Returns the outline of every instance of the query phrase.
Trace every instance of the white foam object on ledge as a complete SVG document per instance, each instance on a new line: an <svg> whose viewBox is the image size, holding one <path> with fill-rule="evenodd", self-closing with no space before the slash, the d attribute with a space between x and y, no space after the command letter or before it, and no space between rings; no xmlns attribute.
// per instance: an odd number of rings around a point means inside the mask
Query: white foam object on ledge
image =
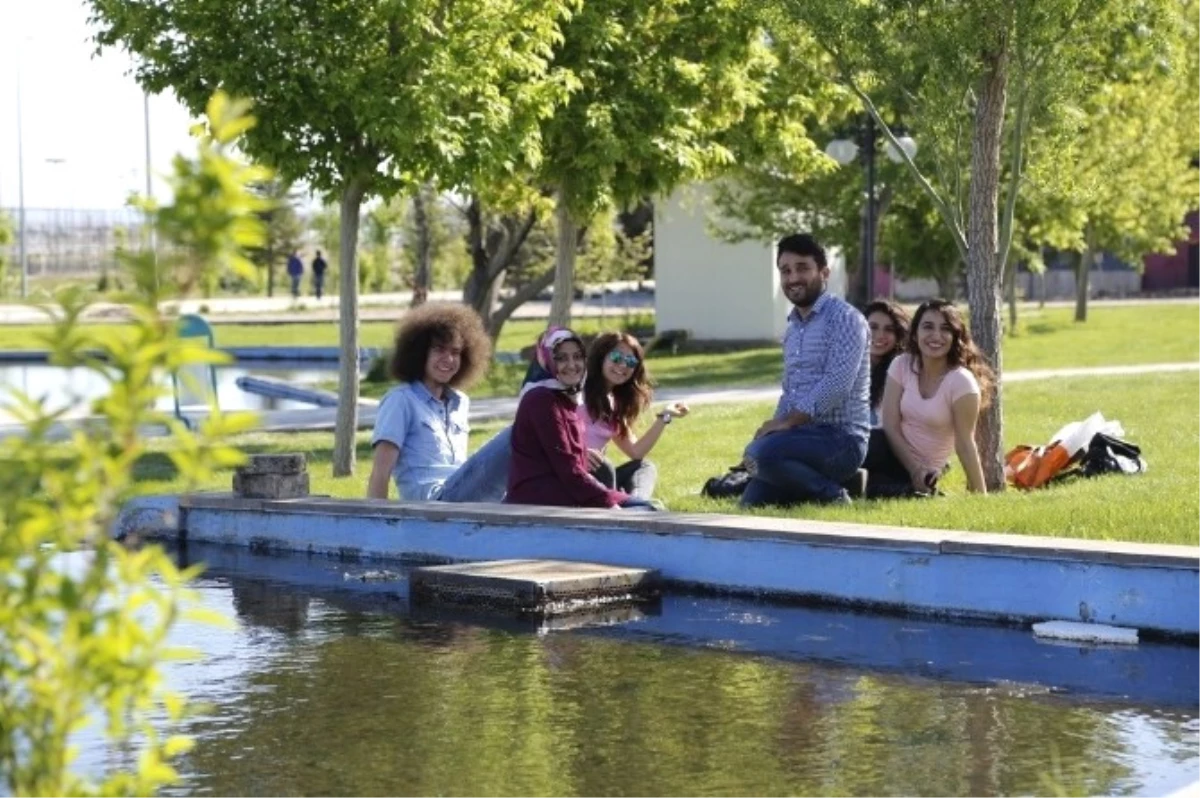
<svg viewBox="0 0 1200 798"><path fill-rule="evenodd" d="M1035 636L1053 639L1105 644L1138 644L1138 633L1137 629L1082 622L1057 620L1035 623L1032 627Z"/></svg>

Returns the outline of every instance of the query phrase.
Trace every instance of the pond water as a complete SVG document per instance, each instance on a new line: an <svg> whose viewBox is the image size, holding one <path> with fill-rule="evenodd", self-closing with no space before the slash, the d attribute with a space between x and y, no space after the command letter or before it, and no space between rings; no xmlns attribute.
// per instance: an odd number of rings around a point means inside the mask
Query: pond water
<svg viewBox="0 0 1200 798"><path fill-rule="evenodd" d="M336 379L337 362L324 363L285 363L265 362L215 368L218 400L223 410L280 410L313 408L312 404L266 397L244 391L236 385L237 378L248 375L271 377L288 381L291 385L308 385L323 380ZM75 405L106 395L109 385L99 374L87 369L67 369L44 364L2 364L0 368L0 386L15 389L36 397L44 397L47 408ZM164 376L163 383L167 393L156 403L160 410L171 410L173 406L170 380ZM81 415L86 413L86 407L80 406L67 415ZM0 409L0 424L11 418ZM207 369L200 369L200 379L207 379Z"/></svg>
<svg viewBox="0 0 1200 798"><path fill-rule="evenodd" d="M929 670L892 655L872 617L706 596L667 595L659 606L628 614L624 622L565 628L461 613L441 614L407 606L403 581L376 585L358 578L379 565L351 565L318 558L258 556L242 551L192 545L183 559L210 563L198 586L202 603L239 621L236 630L181 624L175 638L203 649L203 660L171 666L169 681L211 711L188 726L198 745L182 762L183 780L169 794L309 795L484 794L509 795L738 795L827 794L866 795L1163 794L1198 778L1195 647L1162 647L1167 656L1179 656L1181 686L1151 697L1100 695L1025 683L952 679L958 656L932 653ZM892 628L920 637L925 653L952 646L956 635L979 635L965 651L992 657L987 629L891 618ZM818 658L807 653L817 627L859 645L881 636L876 663L850 655ZM94 741L84 744L84 764L100 768L124 758ZM1051 647L1046 657L1068 654L1081 663L1104 652ZM996 629L995 635L1026 639L1028 632ZM995 651L1012 648L996 637ZM803 629L788 619L808 617Z"/></svg>

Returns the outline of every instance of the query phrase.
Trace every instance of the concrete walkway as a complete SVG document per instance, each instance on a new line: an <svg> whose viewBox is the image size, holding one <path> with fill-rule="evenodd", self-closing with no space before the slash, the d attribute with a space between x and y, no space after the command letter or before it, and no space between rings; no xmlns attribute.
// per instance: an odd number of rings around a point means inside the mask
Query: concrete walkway
<svg viewBox="0 0 1200 798"><path fill-rule="evenodd" d="M335 321L338 317L339 299L335 296L327 296L318 301L312 296L303 296L297 300L287 295L272 297L223 297L165 302L162 307L181 313L201 313L213 324L257 324L316 323ZM615 282L583 289L584 296L573 304L572 312L576 317L619 316L627 312L655 312L654 280L639 283ZM411 303L411 292L360 294L359 303L361 321L395 321ZM43 311L29 304L0 304L0 325L43 324L47 318ZM1158 304L1198 304L1200 297L1140 298L1091 300L1088 307L1113 307ZM124 306L111 303L96 303L84 318L94 321L120 321L128 316ZM514 311L513 318L548 318L550 305L548 301L532 300ZM428 297L433 301L461 301L461 291L433 291ZM1074 302L1050 301L1045 307L1072 307ZM1021 306L1024 311L1037 310L1038 302L1022 302Z"/></svg>
<svg viewBox="0 0 1200 798"><path fill-rule="evenodd" d="M1115 376L1162 373L1200 372L1200 363L1190 362L1017 371L1005 373L1004 383L1014 383L1050 379ZM711 404L739 404L776 401L781 389L776 385L721 388L691 388L663 389L655 393L655 404L682 400L693 406ZM269 411L259 413L258 432L292 432L333 430L336 422L336 407ZM512 419L518 403L517 396L474 399L471 404L470 418L477 422ZM358 429L373 429L377 410L377 401L364 399L358 408ZM84 423L87 419L72 419L54 427L53 437L66 437L74 426ZM0 425L0 438L25 433L22 425ZM159 437L167 434L164 427L151 427L144 431L145 437Z"/></svg>
<svg viewBox="0 0 1200 798"><path fill-rule="evenodd" d="M779 385L725 388L687 388L665 389L654 392L655 404L683 400L690 405L721 404L739 404L776 401L780 393ZM1006 373L1003 378L1005 384L1040 380L1076 377L1093 377L1200 371L1200 362L1194 363L1167 363L1081 368L1018 371ZM277 411L263 414L261 430L268 431L318 430L333 428L337 409L322 408L309 410ZM515 413L518 401L516 397L495 397L472 400L470 418L478 422L512 418ZM375 420L376 406L359 406L359 428L372 428Z"/></svg>
<svg viewBox="0 0 1200 798"><path fill-rule="evenodd" d="M307 295L297 300L285 295L273 297L223 297L163 302L163 309L171 312L201 314L213 324L267 324L332 322L338 320L339 300L337 296L327 296L319 300ZM636 283L617 282L581 289L585 295L573 303L572 314L579 317L620 316L627 312L654 312L654 281L645 281L641 291ZM411 292L364 294L359 297L360 321L396 321L411 303ZM31 304L0 304L0 325L45 324L47 319L46 312ZM96 303L84 317L90 321L118 322L128 318L127 307L114 303ZM536 299L522 305L513 313L513 318L545 318L549 316L550 302ZM462 301L462 291L432 291L429 296L430 301L449 302Z"/></svg>

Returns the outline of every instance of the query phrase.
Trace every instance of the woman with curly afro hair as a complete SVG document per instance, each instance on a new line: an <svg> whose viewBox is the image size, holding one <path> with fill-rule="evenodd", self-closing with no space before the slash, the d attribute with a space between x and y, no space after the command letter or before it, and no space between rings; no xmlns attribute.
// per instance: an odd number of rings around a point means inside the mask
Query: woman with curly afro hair
<svg viewBox="0 0 1200 798"><path fill-rule="evenodd" d="M479 316L466 305L429 303L407 313L399 325L389 371L400 383L381 400L372 437L373 465L367 488L367 498L388 498L388 480L395 481L401 501L501 501L507 481L510 429L500 433L467 459L469 398L463 391L484 375L491 357L491 342Z"/></svg>

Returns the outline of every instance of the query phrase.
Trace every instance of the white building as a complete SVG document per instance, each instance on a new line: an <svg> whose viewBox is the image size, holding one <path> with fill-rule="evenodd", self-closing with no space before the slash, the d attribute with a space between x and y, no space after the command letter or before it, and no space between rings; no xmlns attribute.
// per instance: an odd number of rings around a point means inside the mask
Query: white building
<svg viewBox="0 0 1200 798"><path fill-rule="evenodd" d="M751 341L780 340L791 305L781 291L775 267L774 242L746 241L734 244L726 243L712 234L713 221L720 222L706 185L690 185L655 203L655 286L656 326L659 331L687 330L692 340ZM844 296L845 274L840 250L829 248L829 259L832 272L830 290Z"/></svg>

